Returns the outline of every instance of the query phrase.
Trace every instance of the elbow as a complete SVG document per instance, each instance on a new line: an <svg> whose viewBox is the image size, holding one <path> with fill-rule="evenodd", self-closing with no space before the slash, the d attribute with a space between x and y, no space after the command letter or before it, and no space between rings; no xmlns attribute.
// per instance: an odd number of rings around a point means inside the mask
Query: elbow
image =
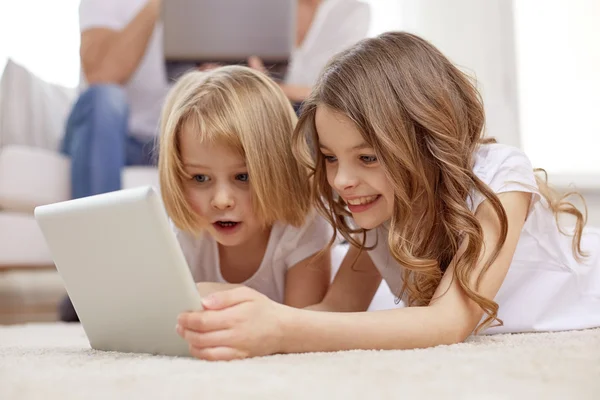
<svg viewBox="0 0 600 400"><path fill-rule="evenodd" d="M471 332L472 331L465 329L461 328L457 328L452 331L448 336L449 339L447 344L449 345L458 344L463 342L470 336Z"/></svg>
<svg viewBox="0 0 600 400"><path fill-rule="evenodd" d="M445 313L441 314L436 312L433 317L434 323L437 326L436 345L450 345L462 343L471 335L475 327L471 319L469 318L463 318L455 313Z"/></svg>
<svg viewBox="0 0 600 400"><path fill-rule="evenodd" d="M447 336L448 345L461 343L465 341L473 332L474 328L471 323L465 322L455 322L447 331L446 338Z"/></svg>
<svg viewBox="0 0 600 400"><path fill-rule="evenodd" d="M464 342L470 335L469 333L465 333L466 331L462 329L455 327L449 327L439 331L437 336L433 337L431 345L435 346L452 345L458 344Z"/></svg>
<svg viewBox="0 0 600 400"><path fill-rule="evenodd" d="M450 345L462 343L473 334L473 332L481 319L481 314L478 309L475 313L472 310L461 307L451 303L437 302L425 307L428 314L428 320L430 328L437 332L436 338L439 345Z"/></svg>

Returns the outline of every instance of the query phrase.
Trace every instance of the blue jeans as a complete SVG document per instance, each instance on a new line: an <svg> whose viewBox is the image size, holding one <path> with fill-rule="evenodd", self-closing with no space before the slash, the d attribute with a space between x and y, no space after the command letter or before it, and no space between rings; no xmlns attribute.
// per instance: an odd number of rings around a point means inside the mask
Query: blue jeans
<svg viewBox="0 0 600 400"><path fill-rule="evenodd" d="M72 198L79 198L113 191L121 189L121 172L126 165L150 165L153 160L153 140L142 141L133 137L128 134L129 107L124 90L118 85L103 85L93 85L82 93L73 108L67 122L65 136L62 143L62 152L71 157L71 172ZM78 322L78 316L68 296L64 296L59 308L59 320L67 322Z"/></svg>
<svg viewBox="0 0 600 400"><path fill-rule="evenodd" d="M92 86L82 93L73 108L67 122L65 136L62 143L62 152L72 158L71 174L72 198L79 198L113 191L121 189L121 172L125 166L134 165L152 165L153 139L143 141L128 134L129 109L127 97L123 89L119 85L103 84Z"/></svg>

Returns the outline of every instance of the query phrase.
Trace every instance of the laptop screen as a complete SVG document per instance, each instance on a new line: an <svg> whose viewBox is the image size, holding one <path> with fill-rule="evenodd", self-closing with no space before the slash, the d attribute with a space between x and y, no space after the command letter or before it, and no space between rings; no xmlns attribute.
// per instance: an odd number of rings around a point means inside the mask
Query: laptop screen
<svg viewBox="0 0 600 400"><path fill-rule="evenodd" d="M169 78L173 79L189 69L204 63L233 64L244 64L249 57L254 55L260 57L268 66L277 65L286 65L295 46L296 20L296 0L169 0L163 2L163 37L164 52Z"/></svg>

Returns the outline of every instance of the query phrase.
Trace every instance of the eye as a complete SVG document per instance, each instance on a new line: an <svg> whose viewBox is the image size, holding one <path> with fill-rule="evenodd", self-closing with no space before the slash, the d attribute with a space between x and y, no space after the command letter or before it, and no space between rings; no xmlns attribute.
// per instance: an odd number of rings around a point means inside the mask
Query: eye
<svg viewBox="0 0 600 400"><path fill-rule="evenodd" d="M249 178L249 175L247 173L243 173L241 174L237 174L235 177L236 180L243 182L248 182Z"/></svg>
<svg viewBox="0 0 600 400"><path fill-rule="evenodd" d="M374 155L361 155L360 158L361 161L366 164L371 164L377 162L377 157Z"/></svg>
<svg viewBox="0 0 600 400"><path fill-rule="evenodd" d="M193 176L193 180L200 183L204 183L208 181L209 181L209 177L205 175L199 174L200 175L195 175Z"/></svg>
<svg viewBox="0 0 600 400"><path fill-rule="evenodd" d="M329 163L333 163L337 161L337 159L336 157L331 155L327 155L323 154L323 156L326 162Z"/></svg>

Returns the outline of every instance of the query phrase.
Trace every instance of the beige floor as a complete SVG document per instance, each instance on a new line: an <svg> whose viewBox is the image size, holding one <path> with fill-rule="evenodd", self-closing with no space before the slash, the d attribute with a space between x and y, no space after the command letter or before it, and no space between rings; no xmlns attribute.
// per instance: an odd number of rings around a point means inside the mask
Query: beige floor
<svg viewBox="0 0 600 400"><path fill-rule="evenodd" d="M90 349L84 333L79 325L43 324L19 326L0 327L0 399L165 399L169 398L202 399L421 399L600 399L600 329L569 332L487 336L476 337L458 345L408 351L359 351L275 356L228 363L211 363L198 360L94 351Z"/></svg>

